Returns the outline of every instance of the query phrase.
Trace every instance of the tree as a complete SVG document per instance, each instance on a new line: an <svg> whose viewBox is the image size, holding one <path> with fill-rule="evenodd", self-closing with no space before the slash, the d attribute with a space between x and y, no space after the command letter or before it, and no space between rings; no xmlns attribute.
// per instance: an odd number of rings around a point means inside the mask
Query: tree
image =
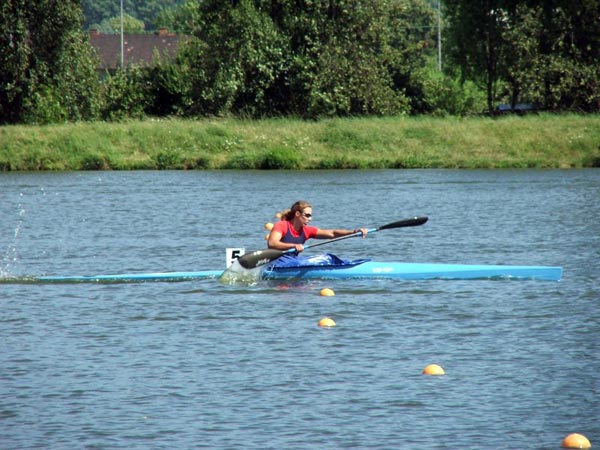
<svg viewBox="0 0 600 450"><path fill-rule="evenodd" d="M486 0L482 1L468 0L446 0L444 9L449 29L447 33L450 57L461 69L464 79L471 79L486 90L488 110L492 113L497 95L498 82L500 77L501 62L507 58L503 53L507 47L504 41L504 33L508 24L505 6L508 2L504 0Z"/></svg>
<svg viewBox="0 0 600 450"><path fill-rule="evenodd" d="M139 20L132 16L128 14L123 14L123 28L124 32L129 33L143 33L145 29L145 25L143 21ZM118 32L121 28L121 19L120 15L118 16L112 17L106 20L113 32Z"/></svg>
<svg viewBox="0 0 600 450"><path fill-rule="evenodd" d="M156 18L165 11L167 11L183 3L185 0L123 0L123 5L124 13L144 23L144 29L152 29L156 23ZM82 0L81 2L85 17L84 28L87 29L94 27L113 17L120 16L120 0Z"/></svg>
<svg viewBox="0 0 600 450"><path fill-rule="evenodd" d="M543 3L542 13L543 33L540 43L542 58L543 84L542 91L544 99L544 106L550 109L566 109L593 112L600 112L600 29L600 3L593 0L554 0Z"/></svg>
<svg viewBox="0 0 600 450"><path fill-rule="evenodd" d="M165 8L155 17L154 22L158 28L165 27L176 33L190 35L192 34L196 24L200 21L198 17L199 7L202 0L186 0L185 2L172 8Z"/></svg>
<svg viewBox="0 0 600 450"><path fill-rule="evenodd" d="M28 84L26 80L29 58L29 48L27 42L27 21L25 0L11 0L2 2L0 10L0 123L17 123L23 115L23 102L27 92Z"/></svg>
<svg viewBox="0 0 600 450"><path fill-rule="evenodd" d="M542 105L543 99L537 87L543 85L541 77L542 70L532 70L532 68L541 66L542 57L539 44L543 29L541 15L541 8L530 8L525 5L521 4L516 6L510 13L510 23L507 27L505 34L505 43L510 47L510 51L504 53L505 59L500 63L503 76L507 82L505 92L513 109L523 96L529 102Z"/></svg>
<svg viewBox="0 0 600 450"><path fill-rule="evenodd" d="M402 53L408 46L398 45L396 39L398 31L394 29L395 7L406 2L375 1L371 2L351 1L338 1L318 4L311 10L291 12L288 17L304 17L304 23L297 27L291 27L290 37L297 43L291 72L297 74L295 96L300 101L296 108L306 111L310 117L326 116L374 114L378 115L408 112L408 104L399 75L411 65Z"/></svg>
<svg viewBox="0 0 600 450"><path fill-rule="evenodd" d="M6 0L0 10L0 25L11 24L2 29L7 30L0 41L0 59L3 63L2 82L0 89L0 122L5 123L32 122L51 122L63 120L80 120L93 118L97 111L97 78L95 70L97 64L85 34L81 31L82 16L78 0L67 0L59 2L48 0L25 1L21 0Z"/></svg>
<svg viewBox="0 0 600 450"><path fill-rule="evenodd" d="M195 39L189 44L184 57L188 59L195 78L193 82L197 112L220 113L239 113L255 115L292 114L308 117L360 114L391 114L407 112L409 107L405 93L411 81L410 68L419 63L426 45L422 30L414 33L405 32L406 39L398 37L398 27L410 28L410 20L425 21L427 28L434 23L433 12L421 0L375 0L368 2L357 0L331 0L327 2L294 2L287 0L206 0L199 3L199 22L194 32ZM419 16L415 11L426 12Z"/></svg>
<svg viewBox="0 0 600 450"><path fill-rule="evenodd" d="M285 41L267 14L257 9L251 1L227 2L215 0L200 3L200 22L195 32L195 36L181 56L190 65L192 80L192 96L194 100L193 112L203 114L224 114L232 112L256 115L264 114L271 109L269 92L274 86L277 77L286 57Z"/></svg>
<svg viewBox="0 0 600 450"><path fill-rule="evenodd" d="M542 2L531 0L486 0L482 3L471 0L445 0L445 10L449 25L447 36L450 47L450 56L461 70L463 79L470 79L480 83L487 90L488 108L491 113L497 99L504 96L512 105L519 101L534 102L547 109L561 110L600 111L600 72L598 64L600 57L600 3L592 0L549 0Z"/></svg>

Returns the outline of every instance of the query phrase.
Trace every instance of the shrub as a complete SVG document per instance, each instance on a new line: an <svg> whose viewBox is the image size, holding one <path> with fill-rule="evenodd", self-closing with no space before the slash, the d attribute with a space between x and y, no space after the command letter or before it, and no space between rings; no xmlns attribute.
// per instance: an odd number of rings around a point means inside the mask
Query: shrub
<svg viewBox="0 0 600 450"><path fill-rule="evenodd" d="M257 164L257 168L265 170L290 169L298 169L300 165L300 160L292 150L288 149L276 149L268 151L261 159Z"/></svg>
<svg viewBox="0 0 600 450"><path fill-rule="evenodd" d="M96 170L107 170L111 168L110 164L103 156L96 154L88 154L82 159L80 167L81 170L87 170L91 171Z"/></svg>
<svg viewBox="0 0 600 450"><path fill-rule="evenodd" d="M153 158L156 164L156 166L159 170L178 169L183 168L182 159L180 154L175 151L167 150L159 153Z"/></svg>

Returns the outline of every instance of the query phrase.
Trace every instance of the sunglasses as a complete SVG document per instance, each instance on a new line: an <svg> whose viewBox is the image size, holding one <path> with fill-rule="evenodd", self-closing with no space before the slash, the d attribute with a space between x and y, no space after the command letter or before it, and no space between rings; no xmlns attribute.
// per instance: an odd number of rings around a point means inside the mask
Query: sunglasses
<svg viewBox="0 0 600 450"><path fill-rule="evenodd" d="M301 212L301 214L305 217L310 219L311 217L312 219L312 215L311 213L307 213Z"/></svg>

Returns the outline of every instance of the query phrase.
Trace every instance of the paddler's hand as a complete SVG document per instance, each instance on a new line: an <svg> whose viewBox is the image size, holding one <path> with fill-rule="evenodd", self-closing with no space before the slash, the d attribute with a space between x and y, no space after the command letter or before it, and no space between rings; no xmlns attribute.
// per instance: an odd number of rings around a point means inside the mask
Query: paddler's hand
<svg viewBox="0 0 600 450"><path fill-rule="evenodd" d="M366 228L362 228L354 230L354 233L361 232L361 234L362 238L366 238L366 237L368 233L368 229Z"/></svg>
<svg viewBox="0 0 600 450"><path fill-rule="evenodd" d="M304 248L303 244L295 244L294 248L295 248L296 253L299 253L303 251L304 249Z"/></svg>

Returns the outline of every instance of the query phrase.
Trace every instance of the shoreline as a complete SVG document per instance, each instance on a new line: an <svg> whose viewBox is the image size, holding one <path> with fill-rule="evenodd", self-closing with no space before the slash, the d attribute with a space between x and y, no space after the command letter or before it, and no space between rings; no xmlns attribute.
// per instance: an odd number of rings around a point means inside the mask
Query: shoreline
<svg viewBox="0 0 600 450"><path fill-rule="evenodd" d="M480 169L533 168L559 169L600 167L600 115L553 114L537 114L524 116L458 118L454 117L439 118L429 117L336 118L314 122L285 118L257 120L231 119L149 119L115 123L97 122L36 126L0 126L0 171L145 170L252 170L375 169L421 169L425 168Z"/></svg>

